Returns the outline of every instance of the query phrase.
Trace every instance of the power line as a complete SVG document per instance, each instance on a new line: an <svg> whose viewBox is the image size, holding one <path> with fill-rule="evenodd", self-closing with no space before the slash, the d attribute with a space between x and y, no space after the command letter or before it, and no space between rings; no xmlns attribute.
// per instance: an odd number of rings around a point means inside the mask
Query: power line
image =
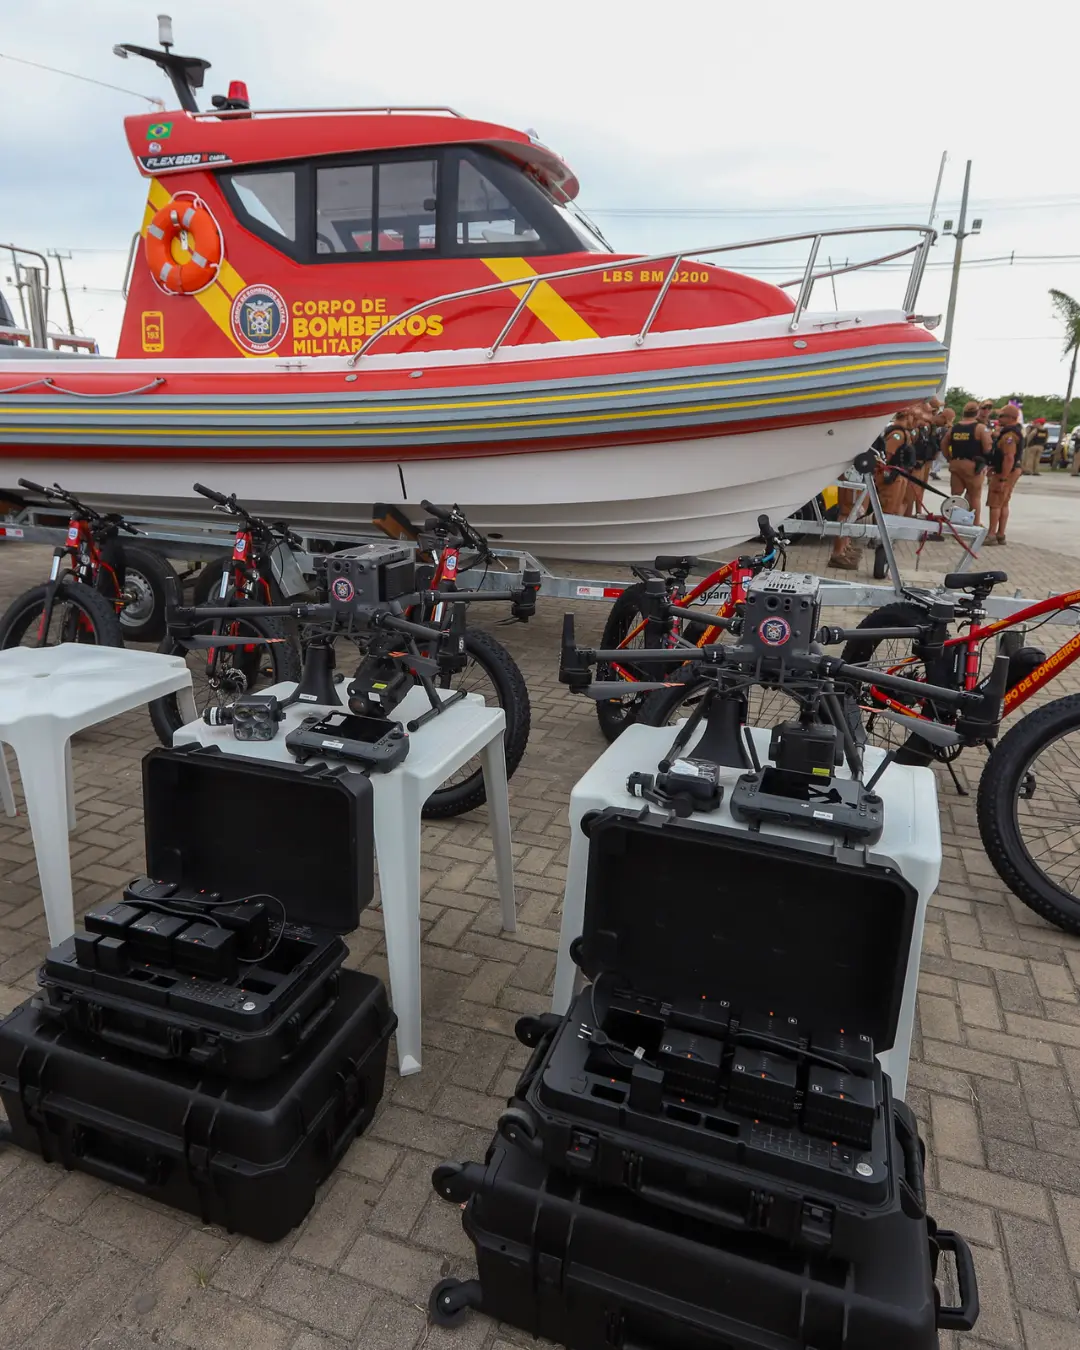
<svg viewBox="0 0 1080 1350"><path fill-rule="evenodd" d="M89 77L43 64L23 58L0 52L0 58L30 67L89 83L117 92L122 92L128 95L139 98L164 111L165 105L163 100L144 95L136 91L131 90Z"/></svg>
<svg viewBox="0 0 1080 1350"><path fill-rule="evenodd" d="M808 206L714 207L587 207L588 214L625 218L676 218L699 219L731 217L785 216L821 215L826 216L851 216L884 213L898 213L910 210L922 212L926 207L925 202L887 202L838 206L816 205ZM975 204L979 210L1003 211L1045 209L1080 205L1080 196L1072 195L1055 198L1040 197L1001 199L981 199ZM938 203L937 215L956 210L958 206Z"/></svg>

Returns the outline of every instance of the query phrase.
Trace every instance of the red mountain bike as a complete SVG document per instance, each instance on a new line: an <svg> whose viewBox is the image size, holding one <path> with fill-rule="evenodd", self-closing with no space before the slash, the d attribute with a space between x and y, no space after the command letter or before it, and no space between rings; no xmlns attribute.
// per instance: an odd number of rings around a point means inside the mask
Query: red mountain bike
<svg viewBox="0 0 1080 1350"><path fill-rule="evenodd" d="M687 642L699 647L720 641L724 630L717 626L670 618L665 604L681 607L699 604L715 608L718 618L731 618L745 601L746 582L763 570L785 566L787 540L777 533L763 514L757 522L766 548L761 554L741 556L715 569L712 563L690 557L663 555L656 557L654 568L636 566L632 569L641 582L626 588L617 598L608 615L600 642L600 649L625 649L627 661L601 666L597 672L597 681L627 681L627 696L596 703L598 721L606 740L612 741L639 716L649 695L634 693L633 684L660 679L683 664L674 651L671 665L660 671L654 661L645 666L634 666L633 649L671 647ZM687 589L687 580L692 571L710 569L704 579ZM657 599L666 603L657 607Z"/></svg>
<svg viewBox="0 0 1080 1350"><path fill-rule="evenodd" d="M167 577L175 575L167 561L151 549L121 541L120 534L138 535L138 530L117 513L101 514L55 483L50 488L21 478L18 485L31 493L63 506L69 517L66 541L54 551L49 581L18 596L0 619L0 649L22 645L49 646L63 641L122 647L124 641L155 641L163 635Z"/></svg>
<svg viewBox="0 0 1080 1350"><path fill-rule="evenodd" d="M1025 904L1057 926L1080 934L1080 693L1050 701L1020 720L992 749L977 790L977 816L984 847L1000 877ZM1080 589L1066 592L1029 605L1007 618L989 622L985 603L995 586L1008 580L1005 572L953 573L943 579L948 590L967 592L959 597L911 588L902 598L866 616L858 627L917 629L916 639L851 639L842 656L851 664L870 664L889 673L965 691L980 688L985 645L991 637L999 639L988 652L1008 654L1010 667L1003 715L1013 714L1080 657L1080 632L1072 635L1052 653L1027 641L1030 634L1055 614L1070 610L1080 615ZM951 720L949 709L935 707L931 699L903 701L873 686L863 698L868 732L876 740L890 742L899 734L898 760L909 763L946 762L959 791L964 792L951 763L965 748L965 743L948 750L937 749L919 736L919 720ZM911 720L910 732L874 715L880 710L906 714ZM958 635L949 630L955 619L962 628Z"/></svg>

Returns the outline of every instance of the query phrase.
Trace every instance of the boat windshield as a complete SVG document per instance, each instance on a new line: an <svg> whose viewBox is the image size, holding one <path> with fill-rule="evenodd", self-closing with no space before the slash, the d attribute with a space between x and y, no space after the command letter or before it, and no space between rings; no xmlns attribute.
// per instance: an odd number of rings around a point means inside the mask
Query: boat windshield
<svg viewBox="0 0 1080 1350"><path fill-rule="evenodd" d="M596 225L576 203L571 200L564 203L559 202L548 194L550 199L564 221L572 229L587 251L614 253L615 251Z"/></svg>

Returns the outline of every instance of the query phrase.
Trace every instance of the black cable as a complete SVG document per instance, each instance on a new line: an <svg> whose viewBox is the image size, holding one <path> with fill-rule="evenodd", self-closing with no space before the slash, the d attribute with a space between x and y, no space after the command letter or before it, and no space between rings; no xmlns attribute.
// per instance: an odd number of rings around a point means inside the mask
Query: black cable
<svg viewBox="0 0 1080 1350"><path fill-rule="evenodd" d="M268 899L277 904L281 912L281 921L277 935L268 949L259 956L254 958L238 958L238 964L258 964L268 959L278 947L282 939L288 920L287 909L283 902L277 897L268 893L254 893L226 903L241 904L249 900L260 899Z"/></svg>

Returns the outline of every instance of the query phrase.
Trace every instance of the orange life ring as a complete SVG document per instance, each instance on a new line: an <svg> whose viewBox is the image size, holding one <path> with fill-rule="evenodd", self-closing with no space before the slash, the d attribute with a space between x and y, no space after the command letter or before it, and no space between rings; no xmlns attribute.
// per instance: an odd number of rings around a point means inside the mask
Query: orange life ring
<svg viewBox="0 0 1080 1350"><path fill-rule="evenodd" d="M145 254L155 281L168 294L194 295L209 286L214 280L223 256L222 236L216 220L200 198L175 196L155 214L147 229L145 244ZM186 234L190 260L181 264L173 257L173 244L182 232Z"/></svg>

